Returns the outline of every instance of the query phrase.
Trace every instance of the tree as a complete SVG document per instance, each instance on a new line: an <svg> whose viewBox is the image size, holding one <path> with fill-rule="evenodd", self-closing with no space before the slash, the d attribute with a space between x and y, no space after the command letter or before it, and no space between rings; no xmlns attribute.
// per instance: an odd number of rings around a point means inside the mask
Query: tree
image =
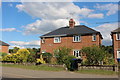
<svg viewBox="0 0 120 80"><path fill-rule="evenodd" d="M16 47L13 48L13 53L15 53L21 48Z"/></svg>
<svg viewBox="0 0 120 80"><path fill-rule="evenodd" d="M99 47L97 46L93 46L91 47L85 47L81 49L83 50L81 50L83 54L86 54L87 62L88 65L99 65L102 60L103 62L103 60L105 56L105 51Z"/></svg>
<svg viewBox="0 0 120 80"><path fill-rule="evenodd" d="M51 62L52 54L50 53L41 53L42 56L46 63L50 63Z"/></svg>
<svg viewBox="0 0 120 80"><path fill-rule="evenodd" d="M55 56L57 60L57 63L60 64L64 64L64 62L66 58L69 54L71 50L71 49L65 47L61 47L59 48L54 51Z"/></svg>
<svg viewBox="0 0 120 80"><path fill-rule="evenodd" d="M30 53L27 49L19 49L16 54L19 54L21 59L23 60L21 61L25 63L26 62L27 62L28 57Z"/></svg>

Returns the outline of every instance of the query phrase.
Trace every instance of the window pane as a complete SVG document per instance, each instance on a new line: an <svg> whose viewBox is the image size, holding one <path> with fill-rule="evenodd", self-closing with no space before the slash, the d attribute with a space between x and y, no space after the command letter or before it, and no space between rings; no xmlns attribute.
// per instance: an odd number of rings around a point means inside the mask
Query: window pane
<svg viewBox="0 0 120 80"><path fill-rule="evenodd" d="M75 42L79 42L80 40L80 36L74 36L73 39L74 37L73 41Z"/></svg>

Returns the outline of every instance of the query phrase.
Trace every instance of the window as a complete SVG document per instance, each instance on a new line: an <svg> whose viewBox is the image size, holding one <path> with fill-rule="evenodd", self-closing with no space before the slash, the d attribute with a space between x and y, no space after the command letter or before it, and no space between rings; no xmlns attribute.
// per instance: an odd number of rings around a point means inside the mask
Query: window
<svg viewBox="0 0 120 80"><path fill-rule="evenodd" d="M81 36L73 36L73 42L80 42L81 38Z"/></svg>
<svg viewBox="0 0 120 80"><path fill-rule="evenodd" d="M74 56L76 57L80 57L80 50L74 50L73 53Z"/></svg>
<svg viewBox="0 0 120 80"><path fill-rule="evenodd" d="M61 37L54 37L54 43L60 43L61 41Z"/></svg>
<svg viewBox="0 0 120 80"><path fill-rule="evenodd" d="M96 41L96 35L94 33L92 36L92 41Z"/></svg>
<svg viewBox="0 0 120 80"><path fill-rule="evenodd" d="M120 50L118 51L117 52L117 58L120 58Z"/></svg>
<svg viewBox="0 0 120 80"><path fill-rule="evenodd" d="M116 40L120 40L120 33L117 33L116 36Z"/></svg>
<svg viewBox="0 0 120 80"><path fill-rule="evenodd" d="M42 41L40 42L45 43L45 39L44 38L40 40Z"/></svg>

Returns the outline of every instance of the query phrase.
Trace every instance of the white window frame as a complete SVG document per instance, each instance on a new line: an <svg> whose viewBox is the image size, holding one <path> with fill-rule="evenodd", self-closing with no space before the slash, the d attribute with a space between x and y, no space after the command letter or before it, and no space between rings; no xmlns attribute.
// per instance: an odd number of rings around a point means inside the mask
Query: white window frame
<svg viewBox="0 0 120 80"><path fill-rule="evenodd" d="M80 50L73 50L73 56L77 57L77 58L81 58L80 54ZM75 52L76 52L76 53L75 54ZM77 52L78 52L78 53L77 54ZM77 56L77 55L78 55L79 56Z"/></svg>
<svg viewBox="0 0 120 80"><path fill-rule="evenodd" d="M119 40L120 40L120 33L116 33L116 40ZM118 38L119 35L119 39Z"/></svg>
<svg viewBox="0 0 120 80"><path fill-rule="evenodd" d="M61 43L61 37L54 37L54 43ZM58 42L56 42L56 39L58 39Z"/></svg>
<svg viewBox="0 0 120 80"><path fill-rule="evenodd" d="M92 41L96 41L96 34L93 34L92 37Z"/></svg>
<svg viewBox="0 0 120 80"><path fill-rule="evenodd" d="M80 42L81 40L81 36L79 35L74 35L73 38L73 42ZM77 37L78 39L79 40L76 39Z"/></svg>
<svg viewBox="0 0 120 80"><path fill-rule="evenodd" d="M45 43L45 38L43 38L42 40L41 38L41 43Z"/></svg>
<svg viewBox="0 0 120 80"><path fill-rule="evenodd" d="M120 50L118 50L117 53L117 58L120 58Z"/></svg>

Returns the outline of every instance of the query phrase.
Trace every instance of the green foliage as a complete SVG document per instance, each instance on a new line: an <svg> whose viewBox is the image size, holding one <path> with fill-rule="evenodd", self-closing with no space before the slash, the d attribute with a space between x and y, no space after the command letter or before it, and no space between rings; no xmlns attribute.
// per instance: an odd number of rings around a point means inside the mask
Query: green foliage
<svg viewBox="0 0 120 80"><path fill-rule="evenodd" d="M9 54L1 52L0 52L0 57L3 57Z"/></svg>
<svg viewBox="0 0 120 80"><path fill-rule="evenodd" d="M42 56L46 63L50 63L51 62L52 54L50 53L41 53Z"/></svg>
<svg viewBox="0 0 120 80"><path fill-rule="evenodd" d="M15 53L21 48L15 47L14 46L12 54L13 53Z"/></svg>
<svg viewBox="0 0 120 80"><path fill-rule="evenodd" d="M113 56L113 51L114 53L113 46L105 46L103 45L99 47L102 47L100 48L104 50Z"/></svg>
<svg viewBox="0 0 120 80"><path fill-rule="evenodd" d="M46 64L44 63L46 63L43 59L42 55L41 54L39 59L37 59L36 63Z"/></svg>
<svg viewBox="0 0 120 80"><path fill-rule="evenodd" d="M30 53L27 49L21 49L19 50L18 50L16 54L19 54L21 59L23 60L21 61L25 63L26 62L27 62L28 57Z"/></svg>
<svg viewBox="0 0 120 80"><path fill-rule="evenodd" d="M57 49L54 51L54 53L56 57L58 65L59 64L63 64L66 58L69 54L71 50L71 49L65 47L61 47Z"/></svg>
<svg viewBox="0 0 120 80"><path fill-rule="evenodd" d="M70 67L73 60L71 60L77 57L73 56L67 56L64 62L68 70L71 70L71 67Z"/></svg>
<svg viewBox="0 0 120 80"><path fill-rule="evenodd" d="M94 46L90 47L86 47L82 48L81 52L82 50L82 53L86 54L87 58L86 64L87 63L89 65L99 65L100 62L103 61L105 55L105 51L100 48L97 46Z"/></svg>

